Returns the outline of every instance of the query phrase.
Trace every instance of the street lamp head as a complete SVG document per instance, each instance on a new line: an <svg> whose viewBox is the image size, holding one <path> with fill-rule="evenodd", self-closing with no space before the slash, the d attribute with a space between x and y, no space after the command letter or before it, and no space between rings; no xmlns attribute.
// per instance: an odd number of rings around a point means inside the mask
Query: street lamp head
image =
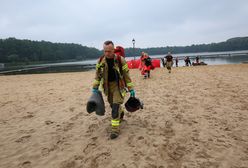
<svg viewBox="0 0 248 168"><path fill-rule="evenodd" d="M135 59L135 41L134 37L132 41L133 45L133 49L134 55L134 61Z"/></svg>

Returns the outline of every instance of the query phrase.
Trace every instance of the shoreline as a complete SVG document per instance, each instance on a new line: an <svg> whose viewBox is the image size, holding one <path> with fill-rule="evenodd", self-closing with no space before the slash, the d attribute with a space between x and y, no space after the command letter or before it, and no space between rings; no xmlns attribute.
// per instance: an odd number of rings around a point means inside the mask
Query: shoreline
<svg viewBox="0 0 248 168"><path fill-rule="evenodd" d="M67 65L49 66L44 66L38 67L40 66L34 67L20 69L8 70L0 70L0 76L11 75L36 74L43 74L58 73L62 73L79 72L83 72L90 71L95 69L95 64L76 65L73 65L69 64L71 65ZM220 64L209 64L203 66L212 66L227 65L246 64L248 63L248 61L243 61L245 62L238 63ZM176 65L173 65L173 68L185 67L188 67L183 65L181 65L177 67L174 66ZM192 64L191 67L194 67ZM159 68L163 68L165 67L161 67ZM193 61L192 63L194 63Z"/></svg>

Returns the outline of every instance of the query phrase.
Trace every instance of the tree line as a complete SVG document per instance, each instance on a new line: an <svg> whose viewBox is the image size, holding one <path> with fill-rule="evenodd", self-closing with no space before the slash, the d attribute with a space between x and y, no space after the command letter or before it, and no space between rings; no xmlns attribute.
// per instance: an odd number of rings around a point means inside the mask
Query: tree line
<svg viewBox="0 0 248 168"><path fill-rule="evenodd" d="M21 62L53 62L71 60L83 60L91 58L95 58L101 54L102 53L98 49L89 47L83 46L79 44L67 43L55 43L44 41L18 40L20 39L11 38L7 38L9 39L0 39L0 62L4 63Z"/></svg>
<svg viewBox="0 0 248 168"><path fill-rule="evenodd" d="M141 49L143 48L138 48L132 49L134 48L129 48L125 49L126 55L128 56L141 55L139 54L143 51L146 52L150 55L161 55L165 54L165 55L169 52L171 52L175 54L182 53L188 53L207 52L214 52L229 51L248 50L248 37L235 37L237 38L233 38L226 40L228 41L218 43L204 44L194 45L194 44L190 46L177 46L157 47L149 48Z"/></svg>
<svg viewBox="0 0 248 168"><path fill-rule="evenodd" d="M23 40L12 38L8 38L6 39L0 39L0 63L21 63L44 62L51 62L66 61L70 60L71 61L91 59L95 59L99 57L102 53L102 51L92 47L83 46L79 44L67 43L55 43L44 41L39 41ZM146 52L150 55L160 55L168 53L166 52L179 53L184 53L207 52L229 51L242 50L248 50L248 37L237 37L235 38L231 38L224 42L207 44L203 44L187 46L170 46L164 47L142 48L126 48L125 50L126 56L130 56L139 55L142 51Z"/></svg>

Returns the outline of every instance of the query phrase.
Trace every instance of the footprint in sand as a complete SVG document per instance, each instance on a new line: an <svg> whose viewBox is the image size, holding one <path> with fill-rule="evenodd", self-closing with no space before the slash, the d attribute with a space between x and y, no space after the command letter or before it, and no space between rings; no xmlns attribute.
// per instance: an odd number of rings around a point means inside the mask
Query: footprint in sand
<svg viewBox="0 0 248 168"><path fill-rule="evenodd" d="M48 120L44 122L46 123L44 124L49 125L54 123L55 122Z"/></svg>
<svg viewBox="0 0 248 168"><path fill-rule="evenodd" d="M91 151L92 151L97 147L97 143L96 140L97 142L97 137L93 137L92 139L91 137L91 142L87 144L85 148L84 147L83 152L87 154L88 153Z"/></svg>
<svg viewBox="0 0 248 168"><path fill-rule="evenodd" d="M25 134L31 134L35 132L35 129L31 129L27 130L22 130L18 131L18 133Z"/></svg>
<svg viewBox="0 0 248 168"><path fill-rule="evenodd" d="M213 158L212 157L212 156L208 154L206 150L202 149L201 151L196 152L196 158L207 159Z"/></svg>
<svg viewBox="0 0 248 168"><path fill-rule="evenodd" d="M30 161L26 161L20 164L20 166L22 168L31 168L32 166L31 167L31 162Z"/></svg>
<svg viewBox="0 0 248 168"><path fill-rule="evenodd" d="M67 135L69 136L64 137L66 136L58 136L55 138L56 140L50 147L46 147L42 148L41 153L41 154L43 157L47 156L52 152L56 150L60 150L63 151L69 144L69 146L72 144L68 143L68 138L72 136L73 135Z"/></svg>
<svg viewBox="0 0 248 168"><path fill-rule="evenodd" d="M66 101L62 98L57 99L60 100L57 102L61 102Z"/></svg>
<svg viewBox="0 0 248 168"><path fill-rule="evenodd" d="M90 126L89 124L88 130L85 132L91 134L92 133L98 129L99 127L99 125L97 124L91 124Z"/></svg>
<svg viewBox="0 0 248 168"><path fill-rule="evenodd" d="M168 156L174 160L178 160L177 161L181 159L186 153L186 148L183 146L176 144L169 144L167 148Z"/></svg>
<svg viewBox="0 0 248 168"><path fill-rule="evenodd" d="M187 120L183 119L183 115L181 114L176 114L175 117L175 121L179 123L184 124L186 121Z"/></svg>
<svg viewBox="0 0 248 168"><path fill-rule="evenodd" d="M72 129L74 125L74 123L64 122L63 122L61 127L61 125L57 125L58 128L55 130L60 131L66 132Z"/></svg>
<svg viewBox="0 0 248 168"><path fill-rule="evenodd" d="M83 112L81 112L79 113L69 119L72 121L75 121L76 120L81 116L83 115Z"/></svg>
<svg viewBox="0 0 248 168"><path fill-rule="evenodd" d="M73 112L75 109L75 107L70 107L69 110L71 112Z"/></svg>
<svg viewBox="0 0 248 168"><path fill-rule="evenodd" d="M31 114L24 116L21 118L26 119L32 118L35 117Z"/></svg>
<svg viewBox="0 0 248 168"><path fill-rule="evenodd" d="M19 143L23 143L28 142L31 137L31 135L26 135L28 136L24 136L16 140L15 142Z"/></svg>
<svg viewBox="0 0 248 168"><path fill-rule="evenodd" d="M136 139L139 140L143 140L145 138L142 136L140 136Z"/></svg>
<svg viewBox="0 0 248 168"><path fill-rule="evenodd" d="M153 145L153 146L156 150L158 154L159 154L162 159L166 158L167 156L167 152L166 154L168 143L168 141L166 141L166 142L158 144Z"/></svg>
<svg viewBox="0 0 248 168"><path fill-rule="evenodd" d="M175 135L175 132L173 128L172 127L173 124L171 123L173 122L167 121L166 120L164 128L161 129L162 133L161 134L168 138L170 138Z"/></svg>
<svg viewBox="0 0 248 168"><path fill-rule="evenodd" d="M73 159L72 161L68 160L70 161L64 161L60 164L60 168L72 168L76 167L76 163Z"/></svg>
<svg viewBox="0 0 248 168"><path fill-rule="evenodd" d="M196 129L192 130L192 132L191 139L195 142L199 142L200 141L199 138L199 131Z"/></svg>
<svg viewBox="0 0 248 168"><path fill-rule="evenodd" d="M0 107L4 107L4 106L12 103L14 101L6 101L8 102L4 102L0 104Z"/></svg>
<svg viewBox="0 0 248 168"><path fill-rule="evenodd" d="M133 151L133 156L131 158L133 159L131 160L138 161L141 159L142 158L140 157L145 155L141 152L139 151L137 152L136 150L134 153Z"/></svg>
<svg viewBox="0 0 248 168"><path fill-rule="evenodd" d="M58 143L54 144L49 148L42 148L41 153L42 156L45 157L47 156L52 152L56 150L60 149L59 146L60 145L62 144L58 144L62 142L56 142Z"/></svg>
<svg viewBox="0 0 248 168"><path fill-rule="evenodd" d="M134 140L135 142L135 135L131 134L133 135L129 135L127 141L128 146L133 147L135 147L134 143L135 145Z"/></svg>
<svg viewBox="0 0 248 168"><path fill-rule="evenodd" d="M2 120L1 118L0 123L0 124L4 124L3 125L7 124L7 120Z"/></svg>
<svg viewBox="0 0 248 168"><path fill-rule="evenodd" d="M108 151L109 152L102 152L97 154L93 156L89 156L89 157L85 159L84 164L85 167L96 168L98 168L101 163L108 163L111 155L112 154Z"/></svg>
<svg viewBox="0 0 248 168"><path fill-rule="evenodd" d="M84 156L80 155L75 155L74 158L74 160L78 161L76 160L82 161L84 158Z"/></svg>
<svg viewBox="0 0 248 168"><path fill-rule="evenodd" d="M43 157L48 156L51 151L51 150L47 148L44 148L41 150L41 154Z"/></svg>

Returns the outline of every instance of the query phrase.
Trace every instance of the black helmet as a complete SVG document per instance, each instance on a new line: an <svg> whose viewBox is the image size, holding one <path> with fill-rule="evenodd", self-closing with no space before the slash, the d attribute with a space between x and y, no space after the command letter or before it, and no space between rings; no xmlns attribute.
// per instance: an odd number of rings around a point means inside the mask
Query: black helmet
<svg viewBox="0 0 248 168"><path fill-rule="evenodd" d="M134 97L130 97L126 103L125 102L125 107L127 111L132 112L134 112L141 108L142 110L143 108L143 104L139 99Z"/></svg>

